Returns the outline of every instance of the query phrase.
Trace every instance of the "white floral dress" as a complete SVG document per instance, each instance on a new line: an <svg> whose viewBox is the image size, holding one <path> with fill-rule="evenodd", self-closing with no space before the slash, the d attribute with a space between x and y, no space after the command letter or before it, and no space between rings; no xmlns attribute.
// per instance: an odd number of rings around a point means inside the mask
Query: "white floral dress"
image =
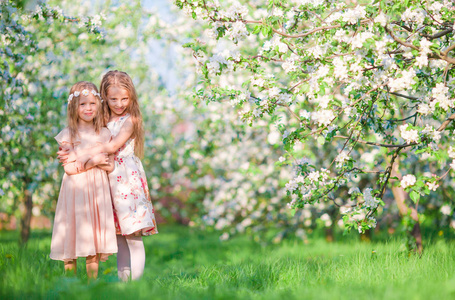
<svg viewBox="0 0 455 300"><path fill-rule="evenodd" d="M115 170L109 174L109 178L114 209L114 218L118 234L127 235L135 234L140 235L152 235L158 233L156 225L156 221L145 174L141 161L134 153L134 139L129 139L115 154ZM131 115L127 114L115 121L111 121L107 125L113 136L117 135L124 123Z"/></svg>

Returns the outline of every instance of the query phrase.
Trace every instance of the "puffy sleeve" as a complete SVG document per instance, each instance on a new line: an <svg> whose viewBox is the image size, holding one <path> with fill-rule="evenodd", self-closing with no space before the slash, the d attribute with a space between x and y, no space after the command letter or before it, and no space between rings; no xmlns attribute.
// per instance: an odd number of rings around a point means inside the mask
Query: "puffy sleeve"
<svg viewBox="0 0 455 300"><path fill-rule="evenodd" d="M54 137L56 141L57 141L59 145L71 144L71 139L70 132L68 128L66 128L62 130L58 135Z"/></svg>
<svg viewBox="0 0 455 300"><path fill-rule="evenodd" d="M107 143L111 140L111 133L109 129L105 127L103 127L100 132L99 137L99 139L98 144L102 144Z"/></svg>

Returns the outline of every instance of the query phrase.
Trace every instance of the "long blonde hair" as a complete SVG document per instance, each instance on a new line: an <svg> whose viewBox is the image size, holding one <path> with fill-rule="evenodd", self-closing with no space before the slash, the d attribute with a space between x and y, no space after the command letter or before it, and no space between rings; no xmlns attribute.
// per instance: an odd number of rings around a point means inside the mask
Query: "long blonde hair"
<svg viewBox="0 0 455 300"><path fill-rule="evenodd" d="M69 102L67 108L67 119L68 127L70 132L71 142L73 143L79 135L78 127L77 126L79 118L78 113L78 109L80 101L82 90L86 89L90 92L93 90L98 93L98 90L95 84L87 81L80 81L73 85L70 91L70 95L73 95L72 99ZM104 122L101 101L100 97L95 96L97 105L97 109L96 114L93 120L93 125L96 133L99 134L102 127L104 127ZM74 94L77 90L80 94L77 98Z"/></svg>
<svg viewBox="0 0 455 300"><path fill-rule="evenodd" d="M100 89L101 97L105 100L103 104L104 112L104 120L107 125L111 115L111 111L108 105L107 96L109 88L115 86L126 90L129 96L130 102L125 111L130 114L133 124L134 130L132 136L135 140L135 155L142 159L144 152L144 131L141 111L139 107L137 94L133 83L129 75L123 71L114 70L106 73L101 80Z"/></svg>

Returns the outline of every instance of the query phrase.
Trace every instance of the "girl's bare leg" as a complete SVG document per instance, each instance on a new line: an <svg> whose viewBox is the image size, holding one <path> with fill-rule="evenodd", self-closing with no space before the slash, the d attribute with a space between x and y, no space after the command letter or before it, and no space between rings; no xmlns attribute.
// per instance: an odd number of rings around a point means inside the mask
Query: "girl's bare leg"
<svg viewBox="0 0 455 300"><path fill-rule="evenodd" d="M69 261L65 261L64 264L65 271L66 273L70 272L74 272L74 274L77 274L77 260L76 259Z"/></svg>
<svg viewBox="0 0 455 300"><path fill-rule="evenodd" d="M86 266L87 274L89 278L97 278L98 273L99 261L99 255L96 255L92 256L88 256L86 259Z"/></svg>

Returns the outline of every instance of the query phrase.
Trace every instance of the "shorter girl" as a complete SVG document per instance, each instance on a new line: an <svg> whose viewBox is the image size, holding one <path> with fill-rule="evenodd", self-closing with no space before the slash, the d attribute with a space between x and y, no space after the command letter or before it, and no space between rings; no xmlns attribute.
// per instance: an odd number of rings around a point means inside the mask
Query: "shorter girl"
<svg viewBox="0 0 455 300"><path fill-rule="evenodd" d="M116 236L108 175L106 171L110 172L114 169L113 156L103 153L95 156L87 162L83 168L76 168L74 163L64 164L65 173L62 182L55 215L50 254L51 259L64 261L65 270L76 272L76 258L81 257L86 257L86 266L88 278L97 278L99 260L105 261L109 255L117 252ZM70 91L67 110L68 127L62 130L55 138L60 146L74 150L75 152L109 142L111 138L110 131L104 127L101 99L95 85L89 82L82 81L75 84Z"/></svg>

